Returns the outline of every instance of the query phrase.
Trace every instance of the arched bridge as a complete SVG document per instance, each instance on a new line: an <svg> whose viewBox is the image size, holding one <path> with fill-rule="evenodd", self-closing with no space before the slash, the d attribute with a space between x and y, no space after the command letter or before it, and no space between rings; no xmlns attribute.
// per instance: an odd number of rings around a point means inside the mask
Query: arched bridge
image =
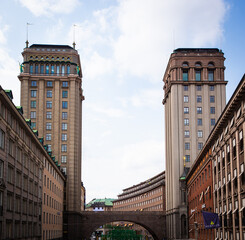
<svg viewBox="0 0 245 240"><path fill-rule="evenodd" d="M99 212L85 211L80 213L74 212L66 212L64 220L64 239L71 240L79 240L84 239L88 240L93 232L101 226L111 222L124 221L131 222L139 225L145 228L153 236L154 240L161 240L165 238L166 236L165 228L166 230L165 214L161 211L149 211L145 212L135 211L113 211Z"/></svg>

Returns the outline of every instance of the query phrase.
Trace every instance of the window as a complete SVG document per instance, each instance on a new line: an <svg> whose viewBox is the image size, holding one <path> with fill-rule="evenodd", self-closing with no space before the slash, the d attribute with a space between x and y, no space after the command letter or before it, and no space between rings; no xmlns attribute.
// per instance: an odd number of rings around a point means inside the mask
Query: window
<svg viewBox="0 0 245 240"><path fill-rule="evenodd" d="M212 70L208 70L208 80L210 81L214 81L214 71Z"/></svg>
<svg viewBox="0 0 245 240"><path fill-rule="evenodd" d="M33 130L34 129L36 128L36 122L31 122L31 126Z"/></svg>
<svg viewBox="0 0 245 240"><path fill-rule="evenodd" d="M36 97L37 95L37 91L35 90L31 90L31 97Z"/></svg>
<svg viewBox="0 0 245 240"><path fill-rule="evenodd" d="M213 117L211 120L211 126L214 126L215 124L215 119Z"/></svg>
<svg viewBox="0 0 245 240"><path fill-rule="evenodd" d="M214 91L214 85L210 85L210 91Z"/></svg>
<svg viewBox="0 0 245 240"><path fill-rule="evenodd" d="M232 141L232 142L233 150L232 148L233 152L233 157L236 157L236 140L235 137Z"/></svg>
<svg viewBox="0 0 245 240"><path fill-rule="evenodd" d="M46 65L46 74L49 74L49 65Z"/></svg>
<svg viewBox="0 0 245 240"><path fill-rule="evenodd" d="M14 168L12 166L8 165L8 182L12 184L14 183Z"/></svg>
<svg viewBox="0 0 245 240"><path fill-rule="evenodd" d="M185 142L185 150L190 150L190 143L189 142Z"/></svg>
<svg viewBox="0 0 245 240"><path fill-rule="evenodd" d="M61 68L62 76L64 76L65 72L65 66L63 64Z"/></svg>
<svg viewBox="0 0 245 240"><path fill-rule="evenodd" d="M47 151L50 152L52 151L51 146L51 144L48 144L47 147Z"/></svg>
<svg viewBox="0 0 245 240"><path fill-rule="evenodd" d="M201 85L197 85L196 88L197 91L201 91Z"/></svg>
<svg viewBox="0 0 245 240"><path fill-rule="evenodd" d="M188 81L188 70L183 70L182 76L183 80L184 81Z"/></svg>
<svg viewBox="0 0 245 240"><path fill-rule="evenodd" d="M202 142L198 142L198 150L201 150L203 147L203 143Z"/></svg>
<svg viewBox="0 0 245 240"><path fill-rule="evenodd" d="M31 85L32 87L36 87L37 85L37 81L31 81Z"/></svg>
<svg viewBox="0 0 245 240"><path fill-rule="evenodd" d="M66 120L68 116L67 112L62 112L62 119L65 120Z"/></svg>
<svg viewBox="0 0 245 240"><path fill-rule="evenodd" d="M65 174L66 174L67 170L66 166L65 168L64 166L62 169Z"/></svg>
<svg viewBox="0 0 245 240"><path fill-rule="evenodd" d="M9 211L13 211L13 194L11 193L7 193L7 210Z"/></svg>
<svg viewBox="0 0 245 240"><path fill-rule="evenodd" d="M46 139L47 141L51 141L51 134L49 133L47 134L46 135Z"/></svg>
<svg viewBox="0 0 245 240"><path fill-rule="evenodd" d="M240 151L243 151L244 150L243 139L243 133L242 129L239 133L239 145Z"/></svg>
<svg viewBox="0 0 245 240"><path fill-rule="evenodd" d="M62 94L63 99L64 98L67 98L68 96L68 91L64 91L63 89Z"/></svg>
<svg viewBox="0 0 245 240"><path fill-rule="evenodd" d="M185 155L185 162L190 162L190 155Z"/></svg>
<svg viewBox="0 0 245 240"><path fill-rule="evenodd" d="M68 82L67 81L63 81L62 83L62 87L68 87Z"/></svg>
<svg viewBox="0 0 245 240"><path fill-rule="evenodd" d="M210 103L214 103L215 101L215 96L211 95L210 98Z"/></svg>
<svg viewBox="0 0 245 240"><path fill-rule="evenodd" d="M38 65L36 63L35 68L35 72L37 75L38 71Z"/></svg>
<svg viewBox="0 0 245 240"><path fill-rule="evenodd" d="M67 74L70 74L70 65L67 65Z"/></svg>
<svg viewBox="0 0 245 240"><path fill-rule="evenodd" d="M198 126L202 126L202 118L198 118L197 120L197 124Z"/></svg>
<svg viewBox="0 0 245 240"><path fill-rule="evenodd" d="M33 65L31 63L30 68L30 74L33 74Z"/></svg>
<svg viewBox="0 0 245 240"><path fill-rule="evenodd" d="M67 152L67 144L62 144L61 147L61 152Z"/></svg>
<svg viewBox="0 0 245 240"><path fill-rule="evenodd" d="M4 149L5 145L5 133L1 128L0 130L0 148Z"/></svg>
<svg viewBox="0 0 245 240"><path fill-rule="evenodd" d="M187 118L184 119L184 124L185 126L189 126L189 119Z"/></svg>
<svg viewBox="0 0 245 240"><path fill-rule="evenodd" d="M54 65L51 65L51 74L54 75Z"/></svg>
<svg viewBox="0 0 245 240"><path fill-rule="evenodd" d="M202 138L203 136L203 131L202 130L198 130L197 134L198 138Z"/></svg>
<svg viewBox="0 0 245 240"><path fill-rule="evenodd" d="M215 114L215 107L210 107L210 114Z"/></svg>
<svg viewBox="0 0 245 240"><path fill-rule="evenodd" d="M52 107L52 101L47 101L46 103L46 107L49 109L53 108Z"/></svg>
<svg viewBox="0 0 245 240"><path fill-rule="evenodd" d="M61 163L66 163L67 161L67 156L66 155L62 155L61 158Z"/></svg>
<svg viewBox="0 0 245 240"><path fill-rule="evenodd" d="M14 143L10 138L9 140L9 154L12 156L14 156L13 152L14 148Z"/></svg>
<svg viewBox="0 0 245 240"><path fill-rule="evenodd" d="M52 128L52 123L48 122L46 124L46 130L51 130Z"/></svg>
<svg viewBox="0 0 245 240"><path fill-rule="evenodd" d="M195 70L195 80L197 81L201 81L201 70Z"/></svg>
<svg viewBox="0 0 245 240"><path fill-rule="evenodd" d="M67 130L67 123L62 123L62 130Z"/></svg>
<svg viewBox="0 0 245 240"><path fill-rule="evenodd" d="M202 114L202 107L197 107L197 114Z"/></svg>
<svg viewBox="0 0 245 240"><path fill-rule="evenodd" d="M46 119L52 119L52 112L48 111L47 113L46 111Z"/></svg>
<svg viewBox="0 0 245 240"><path fill-rule="evenodd" d="M197 102L200 103L202 102L202 96L201 95L197 95Z"/></svg>
<svg viewBox="0 0 245 240"><path fill-rule="evenodd" d="M62 107L63 109L67 109L68 107L68 102L66 101L62 101Z"/></svg>
<svg viewBox="0 0 245 240"><path fill-rule="evenodd" d="M31 119L36 119L36 112L35 111L31 111L30 116Z"/></svg>
<svg viewBox="0 0 245 240"><path fill-rule="evenodd" d="M31 101L31 108L36 108L36 101Z"/></svg>
<svg viewBox="0 0 245 240"><path fill-rule="evenodd" d="M183 88L184 86L184 91L188 91L188 85L184 85Z"/></svg>
<svg viewBox="0 0 245 240"><path fill-rule="evenodd" d="M62 133L62 141L67 141L67 134L66 133Z"/></svg>
<svg viewBox="0 0 245 240"><path fill-rule="evenodd" d="M51 81L47 81L47 87L52 87L54 85L52 83L54 82Z"/></svg>
<svg viewBox="0 0 245 240"><path fill-rule="evenodd" d="M4 164L2 160L0 160L0 178L3 178L3 174ZM0 192L1 192L1 191L0 190ZM1 205L1 204L0 203L0 205Z"/></svg>
<svg viewBox="0 0 245 240"><path fill-rule="evenodd" d="M47 93L47 98L52 98L52 90L48 90Z"/></svg>
<svg viewBox="0 0 245 240"><path fill-rule="evenodd" d="M190 136L190 134L189 130L185 130L184 133L184 137L186 138Z"/></svg>
<svg viewBox="0 0 245 240"><path fill-rule="evenodd" d="M188 114L189 112L189 107L184 107L184 114Z"/></svg>
<svg viewBox="0 0 245 240"><path fill-rule="evenodd" d="M56 70L57 75L59 75L60 69L59 65L58 67L57 65Z"/></svg>

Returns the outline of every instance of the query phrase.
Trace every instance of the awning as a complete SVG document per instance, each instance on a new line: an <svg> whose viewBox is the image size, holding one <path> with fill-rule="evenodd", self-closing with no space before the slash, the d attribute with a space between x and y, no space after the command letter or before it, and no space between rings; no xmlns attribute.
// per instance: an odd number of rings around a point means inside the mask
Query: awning
<svg viewBox="0 0 245 240"><path fill-rule="evenodd" d="M206 195L210 188L210 187L209 185L206 191L205 190L205 195Z"/></svg>
<svg viewBox="0 0 245 240"><path fill-rule="evenodd" d="M200 202L203 196L203 192L202 192L199 200Z"/></svg>
<svg viewBox="0 0 245 240"><path fill-rule="evenodd" d="M244 206L238 211L241 212L244 210L245 206Z"/></svg>
<svg viewBox="0 0 245 240"><path fill-rule="evenodd" d="M230 214L232 210L230 209L227 213L228 216Z"/></svg>
<svg viewBox="0 0 245 240"><path fill-rule="evenodd" d="M238 209L237 207L232 213L234 214Z"/></svg>

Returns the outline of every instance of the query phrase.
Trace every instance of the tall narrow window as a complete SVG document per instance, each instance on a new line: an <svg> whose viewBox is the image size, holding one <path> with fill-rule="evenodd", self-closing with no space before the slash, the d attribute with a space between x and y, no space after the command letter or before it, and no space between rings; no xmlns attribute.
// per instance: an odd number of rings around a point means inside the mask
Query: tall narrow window
<svg viewBox="0 0 245 240"><path fill-rule="evenodd" d="M0 148L4 149L5 143L5 133L1 128L0 130Z"/></svg>
<svg viewBox="0 0 245 240"><path fill-rule="evenodd" d="M68 107L68 102L66 101L62 101L62 107L63 109L67 109Z"/></svg>
<svg viewBox="0 0 245 240"><path fill-rule="evenodd" d="M210 81L214 81L214 71L212 70L208 70L208 80Z"/></svg>
<svg viewBox="0 0 245 240"><path fill-rule="evenodd" d="M215 119L213 118L209 121L211 121L211 126L214 126L215 124Z"/></svg>
<svg viewBox="0 0 245 240"><path fill-rule="evenodd" d="M202 114L202 107L197 107L197 114Z"/></svg>
<svg viewBox="0 0 245 240"><path fill-rule="evenodd" d="M201 95L197 95L197 102L200 103L202 102L202 96Z"/></svg>
<svg viewBox="0 0 245 240"><path fill-rule="evenodd" d="M52 90L48 90L47 93L47 98L52 98Z"/></svg>
<svg viewBox="0 0 245 240"><path fill-rule="evenodd" d="M201 70L195 70L195 80L197 81L201 81Z"/></svg>
<svg viewBox="0 0 245 240"><path fill-rule="evenodd" d="M214 103L215 101L215 96L211 95L210 98L210 103Z"/></svg>
<svg viewBox="0 0 245 240"><path fill-rule="evenodd" d="M35 90L31 90L31 97L36 97L37 95L37 91Z"/></svg>
<svg viewBox="0 0 245 240"><path fill-rule="evenodd" d="M51 65L51 74L54 75L54 65Z"/></svg>
<svg viewBox="0 0 245 240"><path fill-rule="evenodd" d="M38 65L36 63L35 68L35 73L38 74Z"/></svg>
<svg viewBox="0 0 245 240"><path fill-rule="evenodd" d="M30 68L30 74L33 74L33 65L31 63Z"/></svg>
<svg viewBox="0 0 245 240"><path fill-rule="evenodd" d="M58 66L56 66L56 72L58 76L60 72L60 67Z"/></svg>
<svg viewBox="0 0 245 240"><path fill-rule="evenodd" d="M189 126L189 119L187 118L184 119L184 124L185 126Z"/></svg>
<svg viewBox="0 0 245 240"><path fill-rule="evenodd" d="M183 80L184 81L188 81L188 70L183 70L182 76Z"/></svg>
<svg viewBox="0 0 245 240"><path fill-rule="evenodd" d="M49 74L49 65L46 65L46 74Z"/></svg>
<svg viewBox="0 0 245 240"><path fill-rule="evenodd" d="M63 64L62 67L61 72L62 70L62 76L64 76L65 72L65 66Z"/></svg>
<svg viewBox="0 0 245 240"><path fill-rule="evenodd" d="M198 118L197 120L197 124L198 126L202 126L202 118Z"/></svg>
<svg viewBox="0 0 245 240"><path fill-rule="evenodd" d="M211 114L215 114L215 107L210 107L210 112Z"/></svg>
<svg viewBox="0 0 245 240"><path fill-rule="evenodd" d="M41 65L40 68L40 73L43 74L44 74L44 65Z"/></svg>
<svg viewBox="0 0 245 240"><path fill-rule="evenodd" d="M70 72L70 65L67 65L67 73L69 76Z"/></svg>
<svg viewBox="0 0 245 240"><path fill-rule="evenodd" d="M188 114L189 112L189 108L188 107L184 107L184 114Z"/></svg>
<svg viewBox="0 0 245 240"><path fill-rule="evenodd" d="M52 107L52 101L47 101L46 103L46 107L49 109L53 108Z"/></svg>
<svg viewBox="0 0 245 240"><path fill-rule="evenodd" d="M32 87L36 87L37 85L37 81L33 80L32 82L31 80L31 85Z"/></svg>
<svg viewBox="0 0 245 240"><path fill-rule="evenodd" d="M34 100L35 101L31 101L31 108L36 108L36 101Z"/></svg>

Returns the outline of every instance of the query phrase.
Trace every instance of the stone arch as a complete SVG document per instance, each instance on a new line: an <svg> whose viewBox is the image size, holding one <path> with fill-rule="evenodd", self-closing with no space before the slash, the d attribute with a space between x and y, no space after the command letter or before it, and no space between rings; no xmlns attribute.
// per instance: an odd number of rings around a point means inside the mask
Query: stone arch
<svg viewBox="0 0 245 240"><path fill-rule="evenodd" d="M119 221L125 221L134 223L139 225L143 227L153 236L154 240L162 240L166 236L165 231L166 227L165 226L165 214L162 212L128 212L113 211L109 212L85 212L79 213L71 212L67 212L65 217L67 220L67 236L63 239L73 240L80 239L78 240L84 239L88 240L94 231L104 224Z"/></svg>

